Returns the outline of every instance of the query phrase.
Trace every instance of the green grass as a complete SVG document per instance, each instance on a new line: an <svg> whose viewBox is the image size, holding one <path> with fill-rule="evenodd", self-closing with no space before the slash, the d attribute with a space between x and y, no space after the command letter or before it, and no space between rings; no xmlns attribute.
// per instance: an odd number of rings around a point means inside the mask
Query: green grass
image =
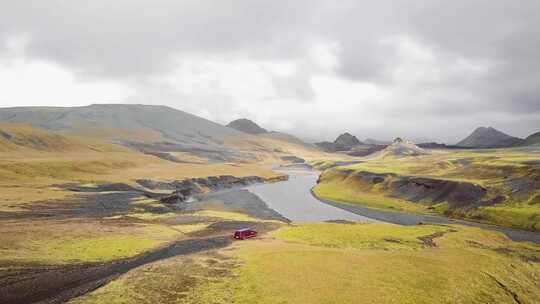
<svg viewBox="0 0 540 304"><path fill-rule="evenodd" d="M95 221L78 222L72 221L57 222L51 221L15 224L1 227L4 232L0 236L1 244L10 244L0 248L0 263L31 263L62 264L78 262L103 262L133 256L144 251L152 249L183 237L183 233L171 227L155 224L118 224Z"/></svg>
<svg viewBox="0 0 540 304"><path fill-rule="evenodd" d="M540 206L520 205L515 206L508 204L483 207L466 212L464 216L468 218L480 220L500 225L536 231L540 231Z"/></svg>
<svg viewBox="0 0 540 304"><path fill-rule="evenodd" d="M254 239L236 243L230 248L214 253L197 254L165 260L135 269L108 285L83 297L73 300L70 304L141 303L162 303L211 304L248 303L261 304L308 303L312 304L343 303L514 303L513 292L521 303L537 303L540 299L540 264L532 262L540 253L540 246L524 243L514 243L501 234L469 227L457 226L423 225L411 227L381 224L349 224L319 223L284 227L272 233L271 237ZM426 246L417 238L443 231L447 233L434 239L435 247Z"/></svg>
<svg viewBox="0 0 540 304"><path fill-rule="evenodd" d="M417 235L434 233L450 227L430 226L421 227L422 232L410 227L375 225L355 225L325 224L316 224L284 228L273 235L283 240L248 242L242 243L234 253L242 262L241 266L233 270L232 276L217 280L209 280L199 285L188 294L187 298L179 303L383 303L514 303L513 296L499 285L498 281L514 292L522 303L534 303L540 300L539 274L540 266L522 261L523 256L519 257L497 252L498 248L505 248L510 251L525 250L496 233L488 233L472 228L451 226L457 232L449 232L436 241L438 248L419 248L416 244L408 250L398 248L373 246L373 240L384 238L402 240L407 244ZM526 251L528 255L538 254L538 247L532 247L533 252ZM331 239L331 235L344 238L337 243Z"/></svg>
<svg viewBox="0 0 540 304"><path fill-rule="evenodd" d="M364 248L393 249L413 249L420 248L423 243L417 238L437 232L448 232L450 228L442 226L423 225L415 226L399 226L387 224L352 224L320 223L318 224L307 224L296 226L290 226L276 231L272 235L281 239L304 244L327 247L360 249Z"/></svg>
<svg viewBox="0 0 540 304"><path fill-rule="evenodd" d="M42 258L50 261L63 260L72 262L79 261L90 262L107 261L125 257L133 256L148 249L158 246L161 242L156 240L140 237L128 235L116 235L114 236L107 236L95 238L73 240L48 242L44 247L44 252L41 252Z"/></svg>
<svg viewBox="0 0 540 304"><path fill-rule="evenodd" d="M540 231L540 203L538 199L540 192L540 184L534 181L540 174L540 166L525 163L529 161L536 161L540 159L540 153L523 149L499 149L484 151L457 151L435 152L429 155L405 158L367 158L361 163L329 169L322 173L319 184L314 187L313 191L318 197L339 202L362 205L375 208L388 209L419 213L437 213L484 222L523 229ZM471 183L483 186L487 189L486 199L503 196L506 200L493 206L467 209L452 209L444 202L429 206L433 202L427 201L421 203L413 202L397 197L390 185L391 181L408 176L414 176ZM383 183L377 184L362 181L353 176L360 171L376 173L392 173L398 177L387 177ZM508 181L520 179L531 182L530 188L525 195L516 197Z"/></svg>

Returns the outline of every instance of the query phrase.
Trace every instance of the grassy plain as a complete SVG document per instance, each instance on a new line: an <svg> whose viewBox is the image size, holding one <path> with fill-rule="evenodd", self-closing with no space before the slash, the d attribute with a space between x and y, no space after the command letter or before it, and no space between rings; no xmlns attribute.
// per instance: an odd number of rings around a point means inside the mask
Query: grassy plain
<svg viewBox="0 0 540 304"><path fill-rule="evenodd" d="M265 238L235 243L232 247L218 252L171 259L136 269L101 289L71 302L79 304L124 303L291 303L515 303L516 299L522 303L537 303L540 299L540 265L536 259L540 253L540 247L531 244L515 243L500 234L462 226L443 226L425 225L410 227L382 224L350 224L320 223L284 227Z"/></svg>

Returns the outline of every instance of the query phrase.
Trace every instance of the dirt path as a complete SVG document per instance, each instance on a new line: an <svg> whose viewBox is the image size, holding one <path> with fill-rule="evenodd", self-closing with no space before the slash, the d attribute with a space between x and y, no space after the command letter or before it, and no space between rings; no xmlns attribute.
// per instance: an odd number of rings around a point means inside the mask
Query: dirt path
<svg viewBox="0 0 540 304"><path fill-rule="evenodd" d="M106 284L112 280L134 268L163 259L175 256L188 254L225 247L232 243L232 239L228 233L226 236L217 236L206 238L183 240L155 251L142 254L135 257L104 264L89 264L60 266L40 267L19 271L0 277L0 303L5 304L56 303L63 303L94 290Z"/></svg>

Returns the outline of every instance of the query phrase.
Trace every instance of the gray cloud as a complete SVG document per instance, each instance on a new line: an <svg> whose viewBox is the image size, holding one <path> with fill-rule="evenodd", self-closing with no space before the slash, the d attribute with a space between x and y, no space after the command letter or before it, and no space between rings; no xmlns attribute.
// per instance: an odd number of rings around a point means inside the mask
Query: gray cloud
<svg viewBox="0 0 540 304"><path fill-rule="evenodd" d="M11 37L28 37L24 55L28 58L54 62L74 73L81 79L108 79L130 85L139 94L124 100L130 102L164 103L201 113L221 121L242 114L250 114L268 123L267 128L282 126L276 120L288 118L290 130L310 138L333 136L345 129L370 137L389 137L404 130L412 136L456 140L478 125L492 124L521 137L540 128L540 111L540 1L485 0L455 1L431 0L405 1L333 1L311 0L285 1L258 1L240 0L220 1L124 0L120 1L0 0L0 57L8 56L6 43ZM156 84L155 79L169 75L185 62L192 62L195 55L202 64L217 58L233 58L258 63L290 62L298 69L283 75L268 72L275 94L247 101L220 89L218 84L205 91L185 92L170 84ZM306 111L305 102L316 103L319 97L312 80L318 76L329 77L352 84L371 84L390 96L377 100L362 99L355 114L344 113L340 124L331 123L337 112L326 117L322 109L316 119L328 119L329 123L310 127L306 121L313 119L311 111ZM337 44L335 66L326 69L314 67L319 63L309 55L314 46L326 43ZM257 114L265 104L284 104L281 99L298 105ZM357 109L353 99L343 111L348 112ZM335 100L328 100L328 109L337 104ZM458 128L446 128L447 123L459 124ZM285 115L278 111L299 111ZM243 81L250 85L249 75Z"/></svg>

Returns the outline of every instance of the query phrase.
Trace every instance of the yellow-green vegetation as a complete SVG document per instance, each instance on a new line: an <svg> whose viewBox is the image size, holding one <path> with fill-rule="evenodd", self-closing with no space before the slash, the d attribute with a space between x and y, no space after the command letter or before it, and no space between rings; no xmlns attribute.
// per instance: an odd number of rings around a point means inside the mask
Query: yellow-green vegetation
<svg viewBox="0 0 540 304"><path fill-rule="evenodd" d="M338 224L318 224L311 227L302 225L276 232L275 236L286 241L274 240L241 243L233 254L244 263L235 269L232 276L215 282L208 282L191 291L185 302L192 303L514 303L514 294L521 303L537 303L540 299L539 275L540 265L524 261L538 254L538 247L513 243L498 234L471 228L430 226L421 227L427 235L447 230L446 234L433 240L438 247L422 247L419 242L415 244L409 233L414 235L421 231L397 226L386 228L381 225L353 225L343 228ZM411 245L409 250L401 250L393 246L399 242ZM330 236L333 232L337 236L346 235L337 243ZM366 245L356 239L359 234L365 234ZM373 246L372 239L378 239L379 245Z"/></svg>
<svg viewBox="0 0 540 304"><path fill-rule="evenodd" d="M540 247L532 244L512 242L501 234L469 227L457 226L424 225L413 227L379 224L350 224L320 223L284 227L267 237L237 243L218 254L195 255L170 259L135 269L105 287L73 301L78 304L125 303L195 303L200 304L235 303L491 303L535 303L540 302Z"/></svg>
<svg viewBox="0 0 540 304"><path fill-rule="evenodd" d="M313 188L313 193L320 198L329 200L363 205L374 208L393 209L403 211L420 213L427 212L426 206L401 199L385 195L382 189L378 189L375 187L368 187L357 182L353 179L345 179L339 171L327 171L321 178L320 183Z"/></svg>
<svg viewBox="0 0 540 304"><path fill-rule="evenodd" d="M380 248L403 249L407 248L411 249L420 248L424 242L417 238L430 234L441 232L447 232L451 230L449 227L441 226L422 225L412 226L400 226L389 224L349 224L327 223L317 223L315 224L306 224L295 226L290 226L276 231L272 235L280 239L287 240L292 242L325 247L358 249L365 248Z"/></svg>
<svg viewBox="0 0 540 304"><path fill-rule="evenodd" d="M386 208L411 212L429 213L436 212L455 217L462 217L507 226L531 230L540 230L540 155L536 149L514 149L483 150L475 151L436 151L432 154L413 157L398 158L386 157L366 157L360 163L332 168L324 171L319 184L313 189L315 194L321 198L377 208ZM485 200L503 196L503 200L494 205L463 210L451 208L444 202L433 205L429 201L424 204L411 202L399 197L388 183L403 177L420 177L469 183L483 187L488 190ZM385 183L366 183L353 176L360 172L383 174L390 173L395 175L386 177ZM315 164L324 167L332 166L327 162Z"/></svg>
<svg viewBox="0 0 540 304"><path fill-rule="evenodd" d="M469 218L478 219L493 223L530 230L540 231L540 206L536 205L519 204L513 203L515 204L504 204L492 206L481 207L467 212L464 216Z"/></svg>
<svg viewBox="0 0 540 304"><path fill-rule="evenodd" d="M109 261L124 257L128 257L184 237L183 233L176 229L162 225L146 223L111 223L95 221L72 221L20 221L16 223L3 224L0 236L0 243L5 245L0 249L0 262L8 264L20 262L29 263L64 264L62 263Z"/></svg>
<svg viewBox="0 0 540 304"><path fill-rule="evenodd" d="M73 299L69 304L87 304L91 303L100 304L122 303L127 304L152 303L181 303L183 298L196 286L210 280L215 280L229 274L230 269L235 266L235 260L214 254L198 254L187 257L175 257L160 261L134 269L106 286L80 298Z"/></svg>
<svg viewBox="0 0 540 304"><path fill-rule="evenodd" d="M535 166L528 165L527 162L540 160L540 152L523 149L498 149L499 150L452 151L437 151L432 154L412 157L398 158L387 157L383 158L371 157L364 158L362 162L352 165L339 167L343 169L350 169L356 171L366 171L376 173L393 173L404 176L418 176L470 182L486 186L496 184L506 178L521 176L534 170Z"/></svg>
<svg viewBox="0 0 540 304"><path fill-rule="evenodd" d="M255 218L243 213L238 212L234 212L222 210L214 210L210 209L208 210L203 210L192 213L193 215L202 217L213 218L219 220L245 221L260 222L277 222L282 223L274 220L263 220Z"/></svg>

